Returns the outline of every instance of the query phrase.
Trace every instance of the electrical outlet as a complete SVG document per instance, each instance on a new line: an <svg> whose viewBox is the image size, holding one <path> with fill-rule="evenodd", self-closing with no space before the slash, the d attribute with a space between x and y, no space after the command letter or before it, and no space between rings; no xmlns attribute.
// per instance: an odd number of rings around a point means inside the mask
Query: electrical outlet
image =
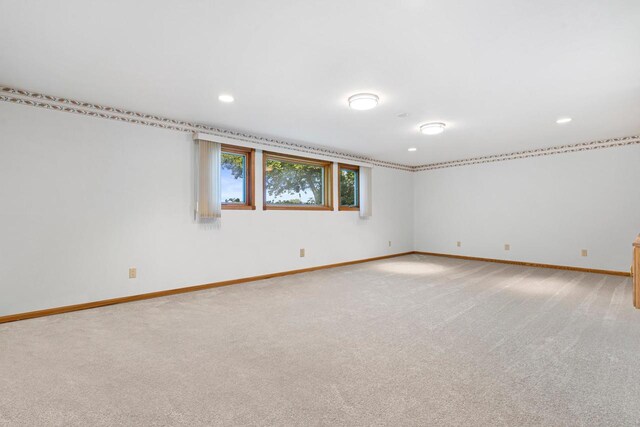
<svg viewBox="0 0 640 427"><path fill-rule="evenodd" d="M306 249L302 248L300 250L299 256L301 257L305 257L305 250Z"/></svg>
<svg viewBox="0 0 640 427"><path fill-rule="evenodd" d="M391 247L391 241L388 241L388 246Z"/></svg>
<svg viewBox="0 0 640 427"><path fill-rule="evenodd" d="M129 268L129 278L132 279L136 278L137 276L137 270L134 266L133 268Z"/></svg>
<svg viewBox="0 0 640 427"><path fill-rule="evenodd" d="M459 241L457 241L457 247L461 247L461 242Z"/></svg>
<svg viewBox="0 0 640 427"><path fill-rule="evenodd" d="M510 251L510 244L505 244L504 246L504 250L506 251Z"/></svg>
<svg viewBox="0 0 640 427"><path fill-rule="evenodd" d="M581 252L581 256L586 257L588 256L588 250L586 249L582 249Z"/></svg>

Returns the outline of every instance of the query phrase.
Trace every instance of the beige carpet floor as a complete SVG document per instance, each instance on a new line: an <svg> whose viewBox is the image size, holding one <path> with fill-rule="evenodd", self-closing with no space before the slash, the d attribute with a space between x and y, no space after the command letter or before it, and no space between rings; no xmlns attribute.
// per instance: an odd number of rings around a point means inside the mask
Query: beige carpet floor
<svg viewBox="0 0 640 427"><path fill-rule="evenodd" d="M640 421L640 312L632 309L630 278L412 255L396 258L198 292L0 325L0 425L14 426L321 425L511 425L638 425Z"/></svg>

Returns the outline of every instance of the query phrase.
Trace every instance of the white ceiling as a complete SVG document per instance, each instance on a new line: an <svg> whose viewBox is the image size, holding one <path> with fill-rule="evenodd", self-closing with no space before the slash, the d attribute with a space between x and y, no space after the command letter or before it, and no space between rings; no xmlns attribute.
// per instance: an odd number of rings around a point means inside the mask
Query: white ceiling
<svg viewBox="0 0 640 427"><path fill-rule="evenodd" d="M412 165L638 134L640 130L640 0L468 0L464 1L372 0L292 0L176 1L0 0L0 84L34 91L328 147ZM366 112L349 110L345 98L363 90L379 94L379 108ZM419 134L417 126L427 121L445 121L449 129L442 135L429 137ZM221 92L234 94L237 102L223 105L216 98ZM560 126L554 121L559 117L571 116L574 122ZM414 154L406 151L411 146L419 148Z"/></svg>

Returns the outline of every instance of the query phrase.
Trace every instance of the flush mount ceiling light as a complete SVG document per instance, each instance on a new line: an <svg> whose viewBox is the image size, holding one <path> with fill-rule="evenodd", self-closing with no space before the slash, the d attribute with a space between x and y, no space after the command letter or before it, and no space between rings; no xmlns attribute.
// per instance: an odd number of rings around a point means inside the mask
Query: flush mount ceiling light
<svg viewBox="0 0 640 427"><path fill-rule="evenodd" d="M427 123L420 126L420 132L427 135L435 135L439 134L443 132L446 126L444 123L438 122L434 122L432 123Z"/></svg>
<svg viewBox="0 0 640 427"><path fill-rule="evenodd" d="M572 121L572 118L568 117L563 117L565 118L560 118L556 120L556 123L559 124L563 124L568 123Z"/></svg>
<svg viewBox="0 0 640 427"><path fill-rule="evenodd" d="M379 99L378 95L367 93L359 93L361 94L356 94L348 98L349 107L356 110L368 110L373 108L377 106Z"/></svg>
<svg viewBox="0 0 640 427"><path fill-rule="evenodd" d="M414 152L417 151L417 148L415 148L411 147L413 148L408 148L409 153L410 152Z"/></svg>
<svg viewBox="0 0 640 427"><path fill-rule="evenodd" d="M220 94L218 98L220 102L226 103L230 103L234 101L234 97L232 95L224 94Z"/></svg>

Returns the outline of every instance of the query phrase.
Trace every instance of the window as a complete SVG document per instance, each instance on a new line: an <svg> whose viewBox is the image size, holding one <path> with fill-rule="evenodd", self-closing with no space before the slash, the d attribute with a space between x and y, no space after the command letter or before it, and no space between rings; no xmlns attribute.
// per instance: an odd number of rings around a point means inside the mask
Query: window
<svg viewBox="0 0 640 427"><path fill-rule="evenodd" d="M359 210L359 167L355 166L340 164L339 167L339 210Z"/></svg>
<svg viewBox="0 0 640 427"><path fill-rule="evenodd" d="M264 209L295 209L318 210L332 210L332 163L330 162L265 152L263 156L264 174Z"/></svg>
<svg viewBox="0 0 640 427"><path fill-rule="evenodd" d="M254 200L254 181L253 177L254 165L254 150L248 148L224 145L221 146L221 200L223 209L255 209Z"/></svg>

